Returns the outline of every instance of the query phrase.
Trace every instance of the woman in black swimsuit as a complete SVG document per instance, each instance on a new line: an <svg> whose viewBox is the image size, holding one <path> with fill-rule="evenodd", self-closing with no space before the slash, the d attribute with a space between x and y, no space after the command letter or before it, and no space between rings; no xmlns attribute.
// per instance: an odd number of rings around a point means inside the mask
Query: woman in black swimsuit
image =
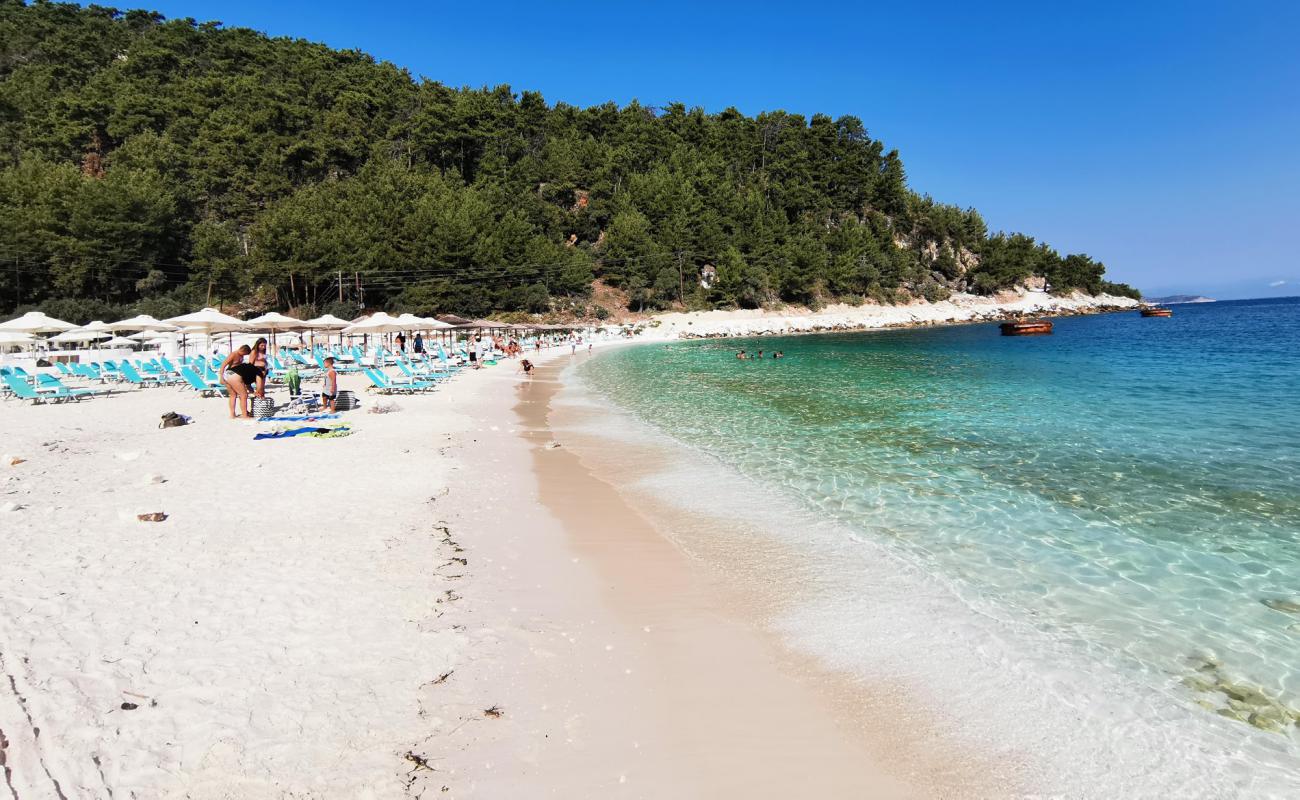
<svg viewBox="0 0 1300 800"><path fill-rule="evenodd" d="M269 376L269 345L266 337L257 338L251 349L248 360L258 371L255 396L261 398L265 397L265 385Z"/></svg>
<svg viewBox="0 0 1300 800"><path fill-rule="evenodd" d="M228 356L218 369L218 379L227 387L230 418L236 418L236 399L238 399L245 418L252 419L252 414L249 405L249 389L255 384L260 373L258 367L243 361L251 350L249 346L243 345Z"/></svg>

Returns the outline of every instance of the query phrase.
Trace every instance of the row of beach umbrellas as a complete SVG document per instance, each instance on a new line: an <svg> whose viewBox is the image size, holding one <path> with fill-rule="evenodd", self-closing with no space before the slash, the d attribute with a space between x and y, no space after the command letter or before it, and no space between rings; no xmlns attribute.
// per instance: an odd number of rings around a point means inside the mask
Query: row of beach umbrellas
<svg viewBox="0 0 1300 800"><path fill-rule="evenodd" d="M241 320L212 308L205 308L197 312L161 320L144 314L112 323L95 321L81 327L51 317L39 311L32 311L18 318L0 324L0 344L25 344L34 341L37 334L55 334L49 341L61 343L98 342L112 346L124 346L154 339L170 339L173 333L211 335L219 333L250 332L276 332L299 330L336 331L345 335L477 328L498 329L502 328L556 330L567 327L555 325L511 325L485 320L469 320L459 317L427 318L405 313L395 317L381 311L349 322L329 314L308 320L301 320L272 311L249 320ZM126 338L120 334L128 331L135 332Z"/></svg>

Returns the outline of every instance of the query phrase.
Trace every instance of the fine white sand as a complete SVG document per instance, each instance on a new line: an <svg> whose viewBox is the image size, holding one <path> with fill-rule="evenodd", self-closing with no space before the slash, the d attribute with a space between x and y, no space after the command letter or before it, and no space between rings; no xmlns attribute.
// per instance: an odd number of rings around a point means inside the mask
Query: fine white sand
<svg viewBox="0 0 1300 800"><path fill-rule="evenodd" d="M581 466L558 457L543 471L559 482L544 492L535 459L563 452L529 436L545 424L520 418L515 407L544 381L528 382L508 362L457 377L431 396L399 397L395 414L345 413L356 434L340 439L252 440L268 424L227 420L225 402L170 388L138 390L61 406L0 405L0 441L7 456L0 468L0 725L4 780L0 797L375 798L404 797L677 797L833 795L892 797L927 793L879 764L861 731L847 731L824 692L783 665L767 637L730 615L669 546L607 491L592 494ZM159 430L159 415L171 409L195 417L192 426ZM139 522L136 514L166 512L164 522Z"/></svg>
<svg viewBox="0 0 1300 800"><path fill-rule="evenodd" d="M607 486L546 440L545 375L530 383L506 363L458 376L431 396L397 397L395 414L344 413L355 434L343 439L252 440L270 424L228 420L225 401L171 388L137 390L56 406L0 405L0 798L525 797L910 796L936 793L916 752L894 770L879 743L893 732L840 714L823 674L790 663L752 622L730 612L724 599ZM646 336L760 332L772 315L714 311L711 315L666 315ZM899 324L915 307L855 311L857 327ZM195 417L191 426L159 430L159 415L172 410ZM819 315L779 329L808 330L841 324ZM361 393L364 381L345 375L340 383ZM150 511L168 515L162 523L137 520ZM934 304L925 320L950 313ZM936 757L954 754L935 740Z"/></svg>
<svg viewBox="0 0 1300 800"><path fill-rule="evenodd" d="M0 655L0 728L6 741L4 797L400 797L411 763L402 757L427 731L419 688L461 664L471 638L442 620L452 547L433 523L451 462L438 454L439 438L463 423L454 409L454 391L400 403L398 414L345 414L358 433L348 438L253 441L253 433L271 425L226 419L226 401L163 387L57 406L0 405L0 441L6 456L0 472ZM192 426L159 430L159 415L172 409L196 418ZM165 522L140 522L137 513L166 512Z"/></svg>

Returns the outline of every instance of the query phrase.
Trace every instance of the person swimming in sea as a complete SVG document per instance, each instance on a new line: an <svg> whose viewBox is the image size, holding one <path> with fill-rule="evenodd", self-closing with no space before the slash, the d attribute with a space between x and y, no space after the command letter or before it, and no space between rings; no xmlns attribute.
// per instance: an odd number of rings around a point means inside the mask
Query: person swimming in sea
<svg viewBox="0 0 1300 800"><path fill-rule="evenodd" d="M773 359L780 359L784 357L783 351L775 351L773 354Z"/></svg>
<svg viewBox="0 0 1300 800"><path fill-rule="evenodd" d="M748 357L745 350L740 350L736 356L737 360L746 360Z"/></svg>
<svg viewBox="0 0 1300 800"><path fill-rule="evenodd" d="M757 351L756 359L758 360L762 360L763 358L763 352L761 349Z"/></svg>

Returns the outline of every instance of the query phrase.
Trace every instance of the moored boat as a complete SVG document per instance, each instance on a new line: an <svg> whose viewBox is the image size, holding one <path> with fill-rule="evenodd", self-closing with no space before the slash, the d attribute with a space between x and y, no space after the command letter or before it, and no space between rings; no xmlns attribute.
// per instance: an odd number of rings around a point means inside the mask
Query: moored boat
<svg viewBox="0 0 1300 800"><path fill-rule="evenodd" d="M1022 320L1000 323L1001 334L1005 336L1039 335L1052 334L1053 324L1050 320Z"/></svg>
<svg viewBox="0 0 1300 800"><path fill-rule="evenodd" d="M1172 310L1166 307L1156 306L1143 306L1140 310L1141 317L1172 317Z"/></svg>

